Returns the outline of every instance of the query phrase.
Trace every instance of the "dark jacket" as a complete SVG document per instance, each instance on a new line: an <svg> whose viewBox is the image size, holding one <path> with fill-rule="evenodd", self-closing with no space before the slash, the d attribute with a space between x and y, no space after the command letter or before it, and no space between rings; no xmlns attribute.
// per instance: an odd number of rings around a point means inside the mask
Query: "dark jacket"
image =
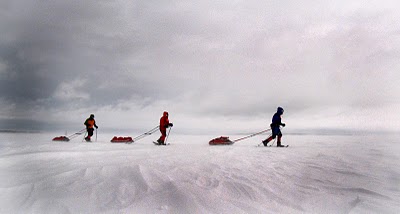
<svg viewBox="0 0 400 214"><path fill-rule="evenodd" d="M270 126L272 127L270 128L279 127L281 124L282 126L281 117L282 113L283 115L283 110L282 108L278 108L277 112L273 115L272 122Z"/></svg>

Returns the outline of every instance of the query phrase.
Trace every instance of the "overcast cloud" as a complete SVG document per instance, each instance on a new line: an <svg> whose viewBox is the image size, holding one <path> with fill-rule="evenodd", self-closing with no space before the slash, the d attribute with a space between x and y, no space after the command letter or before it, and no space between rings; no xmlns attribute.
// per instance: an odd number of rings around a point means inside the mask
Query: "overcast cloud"
<svg viewBox="0 0 400 214"><path fill-rule="evenodd" d="M262 1L258 0L234 1L122 1L94 1L2 0L0 7L0 129L46 129L50 128L80 130L88 114L95 113L100 128L145 130L156 126L164 110L169 111L171 119L180 131L213 130L259 130L268 125L277 106L282 106L285 110L284 120L292 129L323 128L400 130L400 18L398 14L400 7L399 1Z"/></svg>

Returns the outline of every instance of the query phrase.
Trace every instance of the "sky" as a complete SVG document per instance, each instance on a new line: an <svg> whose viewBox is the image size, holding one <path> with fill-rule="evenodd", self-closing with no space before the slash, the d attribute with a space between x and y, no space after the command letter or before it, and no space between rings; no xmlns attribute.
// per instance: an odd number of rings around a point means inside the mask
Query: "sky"
<svg viewBox="0 0 400 214"><path fill-rule="evenodd" d="M168 111L175 130L185 133L196 133L262 130L267 128L278 105L286 109L282 118L287 130L336 129L347 130L400 131L400 18L398 1L371 0L335 1L231 0L227 1L147 0L94 1L2 0L0 7L0 129L35 130L62 130L77 131L83 128L83 121L93 113L101 130L130 130L145 131L157 126L163 111Z"/></svg>

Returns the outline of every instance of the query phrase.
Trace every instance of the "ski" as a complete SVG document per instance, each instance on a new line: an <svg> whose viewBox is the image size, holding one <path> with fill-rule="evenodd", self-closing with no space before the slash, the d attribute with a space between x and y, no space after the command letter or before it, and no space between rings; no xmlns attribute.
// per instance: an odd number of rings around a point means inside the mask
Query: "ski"
<svg viewBox="0 0 400 214"><path fill-rule="evenodd" d="M277 147L272 145L265 146L261 144L260 146L260 144L255 147ZM285 145L282 147L278 147L279 148L285 148L289 147L289 145Z"/></svg>
<svg viewBox="0 0 400 214"><path fill-rule="evenodd" d="M165 146L170 145L170 143L164 144L159 144L158 142L152 141L156 146Z"/></svg>
<svg viewBox="0 0 400 214"><path fill-rule="evenodd" d="M277 147L280 148L285 148L289 147L289 145L285 145L281 147ZM272 147L274 145L271 145L267 147ZM275 145L275 147L276 147L276 146Z"/></svg>

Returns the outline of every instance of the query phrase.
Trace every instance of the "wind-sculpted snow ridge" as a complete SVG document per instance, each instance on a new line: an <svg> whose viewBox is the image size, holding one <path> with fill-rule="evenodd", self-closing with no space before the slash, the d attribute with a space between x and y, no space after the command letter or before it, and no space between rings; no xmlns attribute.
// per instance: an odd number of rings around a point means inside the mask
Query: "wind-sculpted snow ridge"
<svg viewBox="0 0 400 214"><path fill-rule="evenodd" d="M291 144L289 148L257 147L263 136L229 146L210 147L207 142L213 137L195 136L170 136L171 145L164 147L153 146L150 139L130 144L113 144L108 141L110 137L99 138L98 142L84 143L79 140L71 142L51 142L48 134L7 134L0 137L0 213L350 213L398 213L400 209L400 145L397 138L388 136L383 141L381 136L285 136L285 143Z"/></svg>

